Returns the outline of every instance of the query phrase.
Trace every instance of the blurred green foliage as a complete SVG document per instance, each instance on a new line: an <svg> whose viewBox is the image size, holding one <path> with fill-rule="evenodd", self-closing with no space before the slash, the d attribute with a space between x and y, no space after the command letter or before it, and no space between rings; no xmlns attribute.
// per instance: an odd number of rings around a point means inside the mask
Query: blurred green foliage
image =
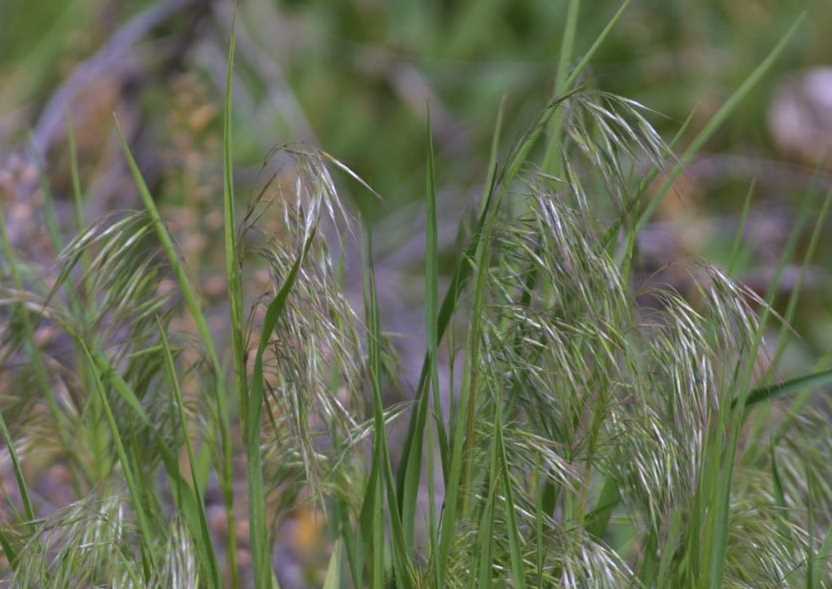
<svg viewBox="0 0 832 589"><path fill-rule="evenodd" d="M371 1L243 0L241 14L261 49L284 67L293 92L320 143L361 171L391 203L419 198L424 152L421 142L425 97L419 93L426 88L433 92L453 124L446 132L446 145L484 155L498 102L504 94L510 98L509 120L517 134L551 93L566 5L566 0ZM771 149L763 120L772 90L784 73L825 60L832 49L832 41L823 32L824 23L832 22L832 3L794 0L635 0L598 54L586 83L639 100L669 118L655 121L667 131L675 130L691 109L698 106L703 121L769 49L799 11L808 7L811 17L804 31L762 86L726 128L715 148ZM0 11L0 74L15 82L0 90L0 113L45 98L60 78L55 76L67 57L84 58L110 27L153 2L94 0L1 0ZM583 4L577 44L579 56L619 6L618 0L594 0ZM291 126L276 120L272 129L248 128L244 119L238 125L239 132L270 133L275 144L298 139L286 132ZM452 179L464 182L471 176L464 170L442 170ZM438 134L440 154L444 135Z"/></svg>

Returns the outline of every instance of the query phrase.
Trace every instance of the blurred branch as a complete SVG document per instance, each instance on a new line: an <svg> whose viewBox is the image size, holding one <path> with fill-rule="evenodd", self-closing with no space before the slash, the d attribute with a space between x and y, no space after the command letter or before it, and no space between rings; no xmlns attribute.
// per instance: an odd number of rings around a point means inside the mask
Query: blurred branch
<svg viewBox="0 0 832 589"><path fill-rule="evenodd" d="M76 96L94 80L106 74L111 74L129 58L131 49L157 27L193 4L195 0L169 0L159 3L132 18L112 36L106 44L90 58L79 65L68 79L53 95L44 108L34 128L31 146L37 161L43 161L50 147L64 129L67 115Z"/></svg>

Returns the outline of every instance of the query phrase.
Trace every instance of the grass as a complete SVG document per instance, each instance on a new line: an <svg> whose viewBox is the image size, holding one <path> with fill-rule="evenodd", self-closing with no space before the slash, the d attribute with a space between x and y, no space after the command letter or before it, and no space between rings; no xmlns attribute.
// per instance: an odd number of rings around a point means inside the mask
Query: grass
<svg viewBox="0 0 832 589"><path fill-rule="evenodd" d="M677 159L650 123L647 108L618 96L574 84L621 14L617 12L584 57L572 60L581 1L570 0L554 99L509 150L503 147L504 109L498 113L482 198L440 303L440 169L428 116L426 127L425 356L408 423L397 426L406 410L385 404L384 392L399 380L380 306L372 234L385 229L363 218L364 313L360 319L343 292L339 260L327 235L344 242L355 238L355 223L340 203L333 171L373 192L349 167L324 152L292 147L276 154L291 163L291 182L279 181L244 204L234 188L231 84L235 39L231 39L225 101L223 210L230 339L221 339L124 137L121 144L144 208L86 224L74 140L70 142L72 180L81 230L59 255L59 279L51 285L15 254L0 216L4 268L2 360L6 366L0 425L18 491L7 498L0 539L12 586L279 587L273 547L280 524L298 505L310 505L325 519L332 552L318 583L328 589L347 587L808 587L829 586L832 545L832 429L828 397L816 394L832 382L828 369L771 384L787 330L781 329L775 355L761 373L773 295L801 231L795 230L768 296L759 296L713 265L690 267L692 290L653 289L647 304L632 280L639 234L686 165L770 68L800 23L796 23ZM65 464L77 499L57 512L44 512L27 466ZM221 493L228 531L221 537L210 528L205 498L214 487ZM829 196L821 204L807 198L806 211L818 211L803 267L810 263L829 210ZM43 326L57 331L66 344L60 351L40 344L36 335ZM269 291L257 298L244 288L258 270L269 275ZM238 518L247 511L249 566L242 565ZM233 465L245 460L245 491L241 493ZM788 302L786 320L798 305L799 287ZM657 191L645 179L666 178Z"/></svg>

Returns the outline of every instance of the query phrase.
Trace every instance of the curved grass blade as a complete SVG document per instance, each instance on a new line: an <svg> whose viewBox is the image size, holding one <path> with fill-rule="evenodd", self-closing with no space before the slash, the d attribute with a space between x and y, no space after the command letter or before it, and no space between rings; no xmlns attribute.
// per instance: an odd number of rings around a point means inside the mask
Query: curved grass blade
<svg viewBox="0 0 832 589"><path fill-rule="evenodd" d="M741 212L739 226L735 235L735 238L731 248L727 267L729 275L733 276L736 272L746 231L751 202L755 191L756 184L756 180L752 180L743 203L743 207Z"/></svg>
<svg viewBox="0 0 832 589"><path fill-rule="evenodd" d="M792 395L806 389L817 389L827 385L832 384L832 369L830 369L803 376L773 385L756 388L749 393L745 403L747 407ZM740 400L734 399L732 405L735 406Z"/></svg>
<svg viewBox="0 0 832 589"><path fill-rule="evenodd" d="M817 215L810 239L800 264L800 269L797 281L789 296L785 312L783 316L778 335L775 351L769 364L767 377L776 370L785 351L790 336L793 331L791 325L797 308L809 265L813 258L825 226L832 202L832 189L827 194Z"/></svg>

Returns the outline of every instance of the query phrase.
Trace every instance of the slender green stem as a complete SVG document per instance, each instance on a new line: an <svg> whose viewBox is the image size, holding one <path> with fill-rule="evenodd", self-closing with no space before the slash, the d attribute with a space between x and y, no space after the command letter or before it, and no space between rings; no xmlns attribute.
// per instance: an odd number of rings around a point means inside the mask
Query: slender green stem
<svg viewBox="0 0 832 589"><path fill-rule="evenodd" d="M203 311L200 300L190 281L171 237L162 220L152 196L122 132L117 123L116 129L135 184L149 216L164 253L174 272L188 310L196 325L201 342L205 347L215 380L214 398L216 410L217 425L219 429L223 461L220 479L226 507L228 525L227 540L227 556L233 587L239 587L239 571L237 555L237 534L236 514L234 508L233 473L233 449L230 431L230 418L227 400L225 373L215 346L214 339Z"/></svg>

